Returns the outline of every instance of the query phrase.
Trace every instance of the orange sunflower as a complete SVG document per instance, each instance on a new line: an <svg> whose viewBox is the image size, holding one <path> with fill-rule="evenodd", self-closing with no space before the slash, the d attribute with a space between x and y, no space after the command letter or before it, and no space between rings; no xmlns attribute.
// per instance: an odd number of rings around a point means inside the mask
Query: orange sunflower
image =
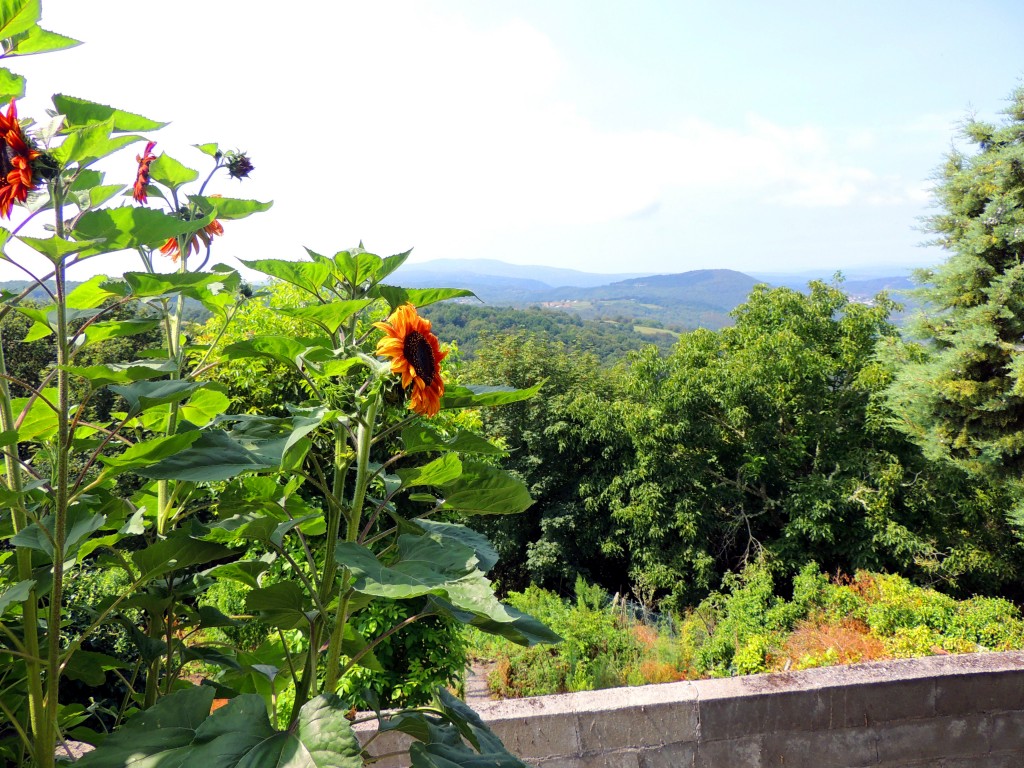
<svg viewBox="0 0 1024 768"><path fill-rule="evenodd" d="M198 253L200 249L200 240L204 246L209 246L212 241L212 237L222 235L224 231L220 221L215 219L197 232L192 233L185 243L185 253L186 257L194 252ZM180 255L178 237L170 237L160 248L160 252L176 263Z"/></svg>
<svg viewBox="0 0 1024 768"><path fill-rule="evenodd" d="M150 181L150 166L155 158L152 152L156 142L149 141L142 155L136 157L138 164L137 176L133 190L133 197L136 202L146 204L148 200L147 187Z"/></svg>
<svg viewBox="0 0 1024 768"><path fill-rule="evenodd" d="M385 322L373 323L387 334L377 345L376 355L392 359L391 372L401 374L403 388L410 389L410 406L415 412L430 417L436 416L440 408L440 400L444 393L444 383L441 376L440 363L448 353L441 351L437 337L432 333L430 321L419 316L413 304L407 304L397 308Z"/></svg>
<svg viewBox="0 0 1024 768"><path fill-rule="evenodd" d="M11 99L7 115L0 114L0 217L9 218L15 202L25 203L29 192L33 191L38 185L33 173L32 162L41 154L31 146L18 121L15 101Z"/></svg>

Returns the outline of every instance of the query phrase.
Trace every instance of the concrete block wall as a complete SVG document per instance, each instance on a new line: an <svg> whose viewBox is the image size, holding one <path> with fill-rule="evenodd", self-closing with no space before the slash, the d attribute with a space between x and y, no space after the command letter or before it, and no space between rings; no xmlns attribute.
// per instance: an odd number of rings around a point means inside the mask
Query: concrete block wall
<svg viewBox="0 0 1024 768"><path fill-rule="evenodd" d="M1024 652L942 656L715 680L676 683L493 702L476 709L514 754L541 768L762 768L1024 768ZM402 747L390 734L375 741L371 751L380 754ZM400 759L376 763L382 768L404 766Z"/></svg>

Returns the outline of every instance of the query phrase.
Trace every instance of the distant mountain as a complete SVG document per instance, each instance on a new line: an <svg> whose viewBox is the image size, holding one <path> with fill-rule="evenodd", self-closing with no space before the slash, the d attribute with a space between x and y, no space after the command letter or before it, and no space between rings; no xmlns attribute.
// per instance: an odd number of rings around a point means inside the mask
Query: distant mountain
<svg viewBox="0 0 1024 768"><path fill-rule="evenodd" d="M398 282L411 285L410 281L433 280L432 285L439 285L436 278L499 277L543 283L548 288L563 286L592 287L632 278L641 277L650 273L638 272L610 274L589 272L539 265L518 265L492 259L439 259L423 262L403 265L396 273Z"/></svg>

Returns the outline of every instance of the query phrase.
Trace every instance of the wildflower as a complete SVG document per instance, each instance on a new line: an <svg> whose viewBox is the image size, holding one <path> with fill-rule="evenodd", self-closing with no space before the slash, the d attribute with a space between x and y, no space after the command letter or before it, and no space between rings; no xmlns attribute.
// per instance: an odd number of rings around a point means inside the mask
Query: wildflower
<svg viewBox="0 0 1024 768"><path fill-rule="evenodd" d="M15 202L25 203L29 192L33 191L38 185L33 172L32 162L41 154L31 146L18 121L15 101L12 98L6 115L0 114L0 217L9 218Z"/></svg>
<svg viewBox="0 0 1024 768"><path fill-rule="evenodd" d="M244 152L227 152L225 156L226 158L226 165L230 177L240 180L247 177L250 172L254 169L252 162Z"/></svg>
<svg viewBox="0 0 1024 768"><path fill-rule="evenodd" d="M440 400L444 393L444 385L439 365L448 353L440 350L438 339L431 331L431 321L419 316L413 304L407 304L397 308L386 321L373 324L388 334L377 344L376 355L392 358L391 372L401 374L403 388L410 388L410 407L416 412L429 417L435 416L440 408Z"/></svg>
<svg viewBox="0 0 1024 768"><path fill-rule="evenodd" d="M144 153L136 158L138 165L137 177L134 185L133 194L134 200L139 203L146 204L148 199L147 191L147 187L150 181L150 166L155 158L152 152L156 142L152 141L147 143Z"/></svg>

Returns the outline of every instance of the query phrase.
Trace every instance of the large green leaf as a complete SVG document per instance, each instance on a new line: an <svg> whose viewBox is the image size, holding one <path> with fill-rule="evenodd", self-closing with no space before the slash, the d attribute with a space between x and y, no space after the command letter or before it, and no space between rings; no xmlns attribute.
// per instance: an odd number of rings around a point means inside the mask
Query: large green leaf
<svg viewBox="0 0 1024 768"><path fill-rule="evenodd" d="M12 38L31 29L39 20L41 12L41 5L40 0L0 0L0 39Z"/></svg>
<svg viewBox="0 0 1024 768"><path fill-rule="evenodd" d="M315 323L331 334L337 332L338 328L355 313L372 302L368 299L336 301L330 303L291 308L275 308L276 312L300 319L309 320Z"/></svg>
<svg viewBox="0 0 1024 768"><path fill-rule="evenodd" d="M246 596L246 610L257 615L265 623L269 626L286 630L307 625L314 615L310 607L309 600L300 586L295 581L282 581L263 588L252 589Z"/></svg>
<svg viewBox="0 0 1024 768"><path fill-rule="evenodd" d="M448 409L505 405L527 399L537 394L543 384L539 383L533 387L522 389L498 386L448 386L441 401L441 409Z"/></svg>
<svg viewBox="0 0 1024 768"><path fill-rule="evenodd" d="M226 346L222 353L228 359L240 359L248 357L261 357L270 359L283 364L298 371L310 367L318 371L320 363L333 359L333 348L328 338L301 339L284 336L263 336L250 340L237 342Z"/></svg>
<svg viewBox="0 0 1024 768"><path fill-rule="evenodd" d="M186 403L179 409L179 417L199 427L205 426L211 422L218 416L226 412L230 405L230 398L216 385L211 384L193 394Z"/></svg>
<svg viewBox="0 0 1024 768"><path fill-rule="evenodd" d="M538 644L556 644L562 642L562 638L537 619L497 600L493 595L488 582L486 594L478 585L467 585L457 597L461 602L460 606L432 595L428 599L437 612L466 625L472 626L486 633L500 636L515 643L526 646Z"/></svg>
<svg viewBox="0 0 1024 768"><path fill-rule="evenodd" d="M160 320L135 319L133 320L115 320L94 323L85 329L84 342L79 342L82 347L88 346L114 338L126 337L146 333L160 327ZM76 335L76 340L81 337Z"/></svg>
<svg viewBox="0 0 1024 768"><path fill-rule="evenodd" d="M235 581L254 589L259 587L259 577L270 568L270 563L263 560L255 560L253 561L240 561L216 566L208 571L207 575L220 579Z"/></svg>
<svg viewBox="0 0 1024 768"><path fill-rule="evenodd" d="M383 285L377 285L370 291L369 295L384 299L392 310L409 302L417 307L423 307L441 301L453 298L470 297L477 297L472 291L466 289L444 288L436 288L420 289Z"/></svg>
<svg viewBox="0 0 1024 768"><path fill-rule="evenodd" d="M0 68L0 102L8 102L12 99L19 99L25 95L26 81L24 77L16 74L5 68Z"/></svg>
<svg viewBox="0 0 1024 768"><path fill-rule="evenodd" d="M433 536L451 539L473 550L479 562L478 567L485 573L491 570L498 561L499 556L485 535L466 526L460 524L424 519L415 519L412 523Z"/></svg>
<svg viewBox="0 0 1024 768"><path fill-rule="evenodd" d="M107 670L125 669L126 664L113 657L101 653L79 650L70 656L65 669L65 673L68 678L81 681L90 686L97 687L104 684Z"/></svg>
<svg viewBox="0 0 1024 768"><path fill-rule="evenodd" d="M279 465L279 462L268 462L221 430L207 430L187 449L149 466L137 469L137 474L153 479L172 479L195 482L209 482L225 480L247 471L268 469Z"/></svg>
<svg viewBox="0 0 1024 768"><path fill-rule="evenodd" d="M87 366L66 366L65 370L88 381L92 388L97 389L112 384L124 384L161 377L178 368L172 361L165 360L161 361L139 361L128 363L116 363Z"/></svg>
<svg viewBox="0 0 1024 768"><path fill-rule="evenodd" d="M64 533L63 559L67 559L75 553L79 545L90 535L101 528L106 521L106 515L95 514L86 506L75 506L68 510L65 520ZM29 524L9 540L15 546L24 547L42 552L53 560L55 552L54 548L56 524L56 516L49 513L38 522Z"/></svg>
<svg viewBox="0 0 1024 768"><path fill-rule="evenodd" d="M292 261L277 259L260 259L258 260L240 260L244 265L252 269L282 280L309 292L319 295L319 291L331 277L331 265L321 262Z"/></svg>
<svg viewBox="0 0 1024 768"><path fill-rule="evenodd" d="M354 577L353 588L360 593L393 599L409 599L429 594L446 595L453 585L473 573L479 574L475 553L470 548L454 542L441 542L430 537L405 534L398 537L399 559L389 566L381 563L369 548L350 542L339 543L336 550L336 561L351 571Z"/></svg>
<svg viewBox="0 0 1024 768"><path fill-rule="evenodd" d="M448 453L424 466L399 469L396 473L402 482L402 487L433 486L443 486L456 480L462 473L462 463L454 453Z"/></svg>
<svg viewBox="0 0 1024 768"><path fill-rule="evenodd" d="M196 686L164 697L156 705L133 718L107 738L100 747L81 758L76 764L80 768L179 768L189 765L209 768L362 768L361 747L345 715L348 710L336 696L319 696L302 707L294 729L278 732L271 726L263 698L255 693L237 696L211 714L210 710L216 693L212 686Z"/></svg>
<svg viewBox="0 0 1024 768"><path fill-rule="evenodd" d="M410 747L413 768L529 768L529 766L510 754L498 738L468 706L443 689L437 689L436 709L442 716L412 711L401 712L381 721L381 731L400 731L417 740Z"/></svg>
<svg viewBox="0 0 1024 768"><path fill-rule="evenodd" d="M104 284L108 282L108 278L102 275L97 275L75 287L66 297L66 306L76 309L89 309L102 306L106 301L119 295L104 288Z"/></svg>
<svg viewBox="0 0 1024 768"><path fill-rule="evenodd" d="M151 131L164 127L167 123L157 122L133 113L123 111L109 106L62 94L55 94L53 100L57 112L66 116L70 126L82 126L92 123L113 120L113 130L117 132L134 131Z"/></svg>
<svg viewBox="0 0 1024 768"><path fill-rule="evenodd" d="M152 163L150 167L151 179L160 183L171 189L175 190L185 184L195 181L199 175L198 171L187 167L172 157L162 153Z"/></svg>
<svg viewBox="0 0 1024 768"><path fill-rule="evenodd" d="M235 220L245 218L255 213L267 211L273 206L272 202L262 202L254 200L218 197L203 197L196 194L189 197L191 203L198 205L204 211L214 210L216 218L223 220Z"/></svg>
<svg viewBox="0 0 1024 768"><path fill-rule="evenodd" d="M172 571L221 559L234 554L232 550L220 544L195 538L182 531L176 531L167 538L156 542L141 550L134 552L130 557L140 572L140 578L144 580L154 579Z"/></svg>
<svg viewBox="0 0 1024 768"><path fill-rule="evenodd" d="M120 473L149 465L159 460L178 453L188 447L200 437L200 431L190 431L163 437L158 437L144 442L136 443L119 455L115 456L100 456L100 461L106 466L105 475L112 476Z"/></svg>
<svg viewBox="0 0 1024 768"><path fill-rule="evenodd" d="M0 593L0 616L11 606L17 604L26 600L29 596L36 583L34 580L25 580L12 585Z"/></svg>
<svg viewBox="0 0 1024 768"><path fill-rule="evenodd" d="M526 485L520 480L506 471L480 462L467 460L463 464L463 472L460 477L442 488L444 499L443 508L457 510L465 514L516 514L524 511L532 505L533 500Z"/></svg>
<svg viewBox="0 0 1024 768"><path fill-rule="evenodd" d="M113 118L102 122L93 123L72 129L65 138L62 144L53 151L54 158L62 165L77 163L80 168L84 168L130 144L144 140L140 135L125 135L111 136L114 126Z"/></svg>
<svg viewBox="0 0 1024 768"><path fill-rule="evenodd" d="M81 256L88 256L143 246L155 247L164 243L167 239L189 232L195 232L209 224L213 219L212 215L189 221L145 207L122 207L118 208L88 211L79 218L71 234L77 240L103 240L102 244L82 251Z"/></svg>
<svg viewBox="0 0 1024 768"><path fill-rule="evenodd" d="M55 263L60 261L69 255L77 253L97 244L97 240L68 240L55 236L48 238L34 238L20 235L19 240Z"/></svg>
<svg viewBox="0 0 1024 768"><path fill-rule="evenodd" d="M26 31L14 36L11 42L11 49L7 51L6 56L18 56L36 54L61 50L80 45L81 41L42 29L39 25L34 25Z"/></svg>
<svg viewBox="0 0 1024 768"><path fill-rule="evenodd" d="M179 294L201 301L211 293L216 295L226 291L234 291L240 285L240 276L233 270L209 273L197 272L159 274L144 272L126 272L123 276L124 281L131 290L131 295L139 297L154 297ZM103 286L115 291L117 283L112 281Z"/></svg>
<svg viewBox="0 0 1024 768"><path fill-rule="evenodd" d="M405 453L409 454L426 451L453 451L463 453L498 455L505 454L504 450L494 445L481 436L471 432L459 431L450 437L445 437L436 429L425 422L418 422L402 430L402 441Z"/></svg>
<svg viewBox="0 0 1024 768"><path fill-rule="evenodd" d="M182 401L205 384L204 383L185 380L167 380L165 381L139 381L123 386L111 386L110 390L125 398L129 405L128 417L136 415L154 406Z"/></svg>

